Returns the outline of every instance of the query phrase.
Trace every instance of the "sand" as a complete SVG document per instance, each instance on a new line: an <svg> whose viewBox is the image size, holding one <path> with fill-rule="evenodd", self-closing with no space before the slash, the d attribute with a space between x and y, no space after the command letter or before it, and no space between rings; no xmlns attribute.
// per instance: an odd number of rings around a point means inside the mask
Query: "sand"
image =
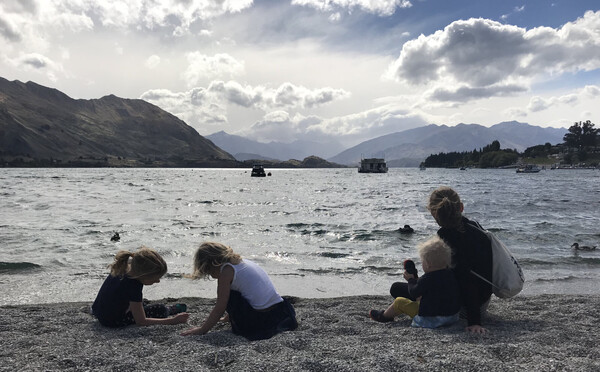
<svg viewBox="0 0 600 372"><path fill-rule="evenodd" d="M93 318L79 309L88 303L65 303L0 307L0 371L194 371L213 370L236 371L588 371L600 371L600 296L539 295L535 296L518 296L509 300L493 299L483 325L490 331L485 335L475 335L464 332L465 320L450 327L434 330L411 328L409 318L401 318L392 323L377 323L367 317L368 309L382 309L390 303L391 297L365 296L319 299L292 298L300 325L296 331L279 334L268 340L250 342L231 333L228 324L220 324L207 335L183 337L178 333L192 325L200 324L213 306L215 299L189 298L178 300L187 303L191 314L189 325L137 327L133 326L121 329L106 329Z"/></svg>

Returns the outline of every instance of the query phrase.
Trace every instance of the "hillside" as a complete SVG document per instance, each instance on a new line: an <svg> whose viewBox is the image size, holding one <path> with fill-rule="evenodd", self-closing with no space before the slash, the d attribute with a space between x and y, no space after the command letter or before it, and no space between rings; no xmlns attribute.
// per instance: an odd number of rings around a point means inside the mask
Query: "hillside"
<svg viewBox="0 0 600 372"><path fill-rule="evenodd" d="M461 124L452 127L444 125L430 125L382 136L362 143L344 151L328 160L337 163L350 165L359 163L361 157L384 157L390 166L416 166L429 155L444 152L459 151L470 151L481 148L495 140L499 141L502 148L508 148L523 151L529 147L549 142L553 144L560 143L567 130L563 129L538 127L513 121L500 123L490 127L486 127L476 124Z"/></svg>
<svg viewBox="0 0 600 372"><path fill-rule="evenodd" d="M119 98L113 95L91 100L76 100L55 89L48 88L32 82L9 81L0 77L0 157L2 164L38 166L51 165L74 166L231 166L238 164L233 157L200 135L191 127L169 113L143 100Z"/></svg>

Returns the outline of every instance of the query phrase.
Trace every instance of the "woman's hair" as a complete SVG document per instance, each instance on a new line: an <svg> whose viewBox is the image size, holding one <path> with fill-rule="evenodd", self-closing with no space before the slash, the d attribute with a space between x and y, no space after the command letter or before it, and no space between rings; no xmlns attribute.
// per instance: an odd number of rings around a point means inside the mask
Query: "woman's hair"
<svg viewBox="0 0 600 372"><path fill-rule="evenodd" d="M152 249L142 246L137 252L119 251L116 255L113 264L109 265L112 276L124 276L126 273L128 277L135 279L160 278L167 272L167 265L163 258L158 253Z"/></svg>
<svg viewBox="0 0 600 372"><path fill-rule="evenodd" d="M438 269L449 267L451 263L452 252L450 247L440 238L435 236L417 246L418 253L422 261L427 263L431 268Z"/></svg>
<svg viewBox="0 0 600 372"><path fill-rule="evenodd" d="M192 276L194 278L208 277L212 269L220 266L226 263L238 264L241 260L241 256L237 254L229 247L217 242L203 242L197 250L194 256L194 270Z"/></svg>
<svg viewBox="0 0 600 372"><path fill-rule="evenodd" d="M442 227L457 229L461 231L463 230L462 216L462 203L457 193L451 188L446 186L442 186L432 192L430 196L427 208L438 224Z"/></svg>

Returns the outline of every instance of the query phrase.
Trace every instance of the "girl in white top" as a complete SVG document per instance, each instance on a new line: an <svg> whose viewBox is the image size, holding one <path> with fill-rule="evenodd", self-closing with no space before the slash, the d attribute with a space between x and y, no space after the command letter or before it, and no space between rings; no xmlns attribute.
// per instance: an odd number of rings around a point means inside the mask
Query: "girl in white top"
<svg viewBox="0 0 600 372"><path fill-rule="evenodd" d="M217 303L202 326L190 329L182 333L183 335L204 334L214 327L226 310L229 316L224 318L231 323L233 332L252 340L269 338L280 332L297 328L295 312L291 304L279 295L265 271L252 261L243 259L230 248L220 243L206 242L199 247L194 258L194 278L211 277L218 280L217 293Z"/></svg>

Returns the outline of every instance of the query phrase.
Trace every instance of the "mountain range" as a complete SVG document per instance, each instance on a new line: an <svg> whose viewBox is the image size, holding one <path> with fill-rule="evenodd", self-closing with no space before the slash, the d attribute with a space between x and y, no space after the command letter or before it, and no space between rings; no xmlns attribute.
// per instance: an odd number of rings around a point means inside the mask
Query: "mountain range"
<svg viewBox="0 0 600 372"><path fill-rule="evenodd" d="M231 155L200 135L191 127L173 115L145 101L137 99L123 99L112 95L90 100L76 100L55 89L42 86L32 82L9 81L0 77L0 155L6 162L17 159L26 163L47 164L107 166L235 166L239 163Z"/></svg>
<svg viewBox="0 0 600 372"><path fill-rule="evenodd" d="M342 164L357 164L362 157L380 157L385 158L389 166L417 166L429 155L444 152L457 152L478 150L496 140L500 142L501 148L514 149L521 152L529 147L547 143L555 144L563 142L563 137L567 130L563 128L544 128L514 121L498 123L490 127L475 124L459 124L455 126L437 125L433 124L426 126L394 133L369 140L346 150L327 160Z"/></svg>
<svg viewBox="0 0 600 372"><path fill-rule="evenodd" d="M339 142L332 141L324 142L298 140L288 143L274 141L266 143L251 140L244 137L230 134L221 131L205 136L210 140L233 155L237 160L242 161L250 159L278 160L299 159L303 159L309 156L314 155L324 158L332 157L345 149Z"/></svg>
<svg viewBox="0 0 600 372"><path fill-rule="evenodd" d="M377 137L345 150L339 142L322 138L313 141L275 142L263 143L220 131L205 137L173 115L145 101L138 99L124 99L112 95L90 100L73 99L58 90L42 86L32 82L9 81L0 77L0 159L2 163L39 165L102 166L179 166L212 167L246 166L249 159L262 160L271 164L292 159L308 159L310 164L333 166L320 159L316 163L312 154L338 164L356 166L362 157L384 157L390 166L416 166L428 156L436 153L479 149L495 140L499 141L502 147L522 151L528 147L546 143L561 143L568 129L544 128L514 121L501 123L488 127L476 124L462 124L451 126L433 124ZM289 166L302 166L303 162L295 160Z"/></svg>
<svg viewBox="0 0 600 372"><path fill-rule="evenodd" d="M476 124L460 124L455 126L437 125L433 124L390 134L371 139L333 155L329 155L333 150L341 148L339 144L312 143L311 153L338 164L355 165L360 162L360 158L377 157L385 158L389 166L395 167L408 166L417 166L429 155L443 152L462 151L470 151L481 148L498 139L502 147L522 151L529 147L548 142L552 144L561 143L567 130L563 128L544 128L514 121L501 123L488 127ZM301 142L284 143L280 142L262 143L221 131L207 136L217 145L235 156L237 160L258 159L280 159L301 158L307 155L298 155L303 147ZM323 152L325 147L329 152Z"/></svg>

